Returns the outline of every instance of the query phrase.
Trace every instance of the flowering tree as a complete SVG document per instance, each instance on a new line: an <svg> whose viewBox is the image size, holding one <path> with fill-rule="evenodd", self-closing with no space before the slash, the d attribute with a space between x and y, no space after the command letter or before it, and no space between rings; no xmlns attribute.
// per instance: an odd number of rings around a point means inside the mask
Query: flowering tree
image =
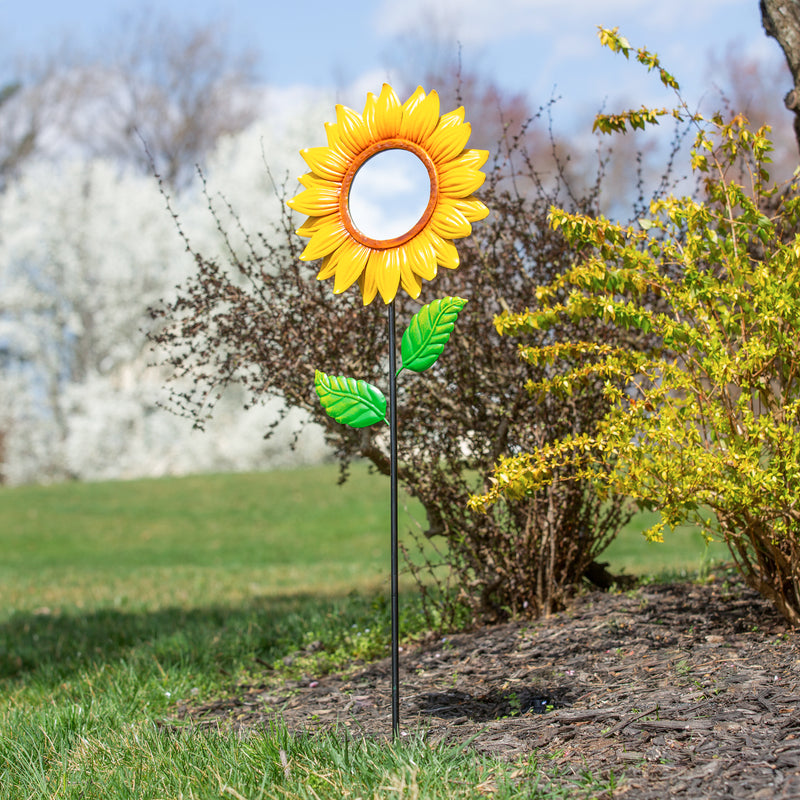
<svg viewBox="0 0 800 800"><path fill-rule="evenodd" d="M73 162L56 172L51 165L32 165L19 180L12 184L0 201L3 237L0 247L0 273L3 285L2 328L7 360L28 387L29 403L49 430L50 472L65 468L62 449L70 432L70 407L75 402L68 388L101 378L121 380L121 370L130 369L141 357L144 338L140 332L143 310L149 298L155 298L181 272L181 249L159 207L157 189L143 178L120 175L118 169L106 162Z"/></svg>
<svg viewBox="0 0 800 800"><path fill-rule="evenodd" d="M2 475L11 482L73 477L94 478L218 469L263 467L265 463L286 463L290 430L269 445L251 433L253 427L267 428L279 413L273 404L244 415L238 395L229 392L207 436L157 406L163 398L164 373L148 365L152 358L146 338L148 306L167 294L192 266L153 179L130 173L109 162L97 159L61 164L31 163L0 198L0 365L4 412L0 424L4 437ZM195 234L211 246L216 232L193 223ZM258 157L254 152L231 153L229 144L221 162ZM322 451L322 442L309 433L307 458ZM187 222L201 218L192 208L199 199L185 202ZM254 186L252 192L261 195L264 187Z"/></svg>

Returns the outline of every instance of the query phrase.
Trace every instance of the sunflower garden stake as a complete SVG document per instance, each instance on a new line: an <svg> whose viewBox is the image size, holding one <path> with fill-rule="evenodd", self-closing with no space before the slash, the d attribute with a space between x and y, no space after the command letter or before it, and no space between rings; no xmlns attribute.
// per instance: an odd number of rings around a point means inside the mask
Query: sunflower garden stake
<svg viewBox="0 0 800 800"><path fill-rule="evenodd" d="M392 733L396 740L399 730L397 455L396 379L404 369L422 373L440 356L466 300L448 296L424 306L412 318L401 340L401 368L396 369L395 298L400 286L415 300L420 295L423 280L433 280L439 267L456 268L460 260L452 240L470 235L471 223L487 217L488 208L472 195L486 178L481 169L489 152L465 148L471 129L461 108L440 116L437 92L425 93L421 86L402 105L392 88L385 83L379 96L368 94L363 115L337 104L335 124L326 124L328 145L300 151L311 171L298 179L305 189L287 203L291 208L309 217L296 233L310 240L300 257L304 260L323 259L318 279L334 278L334 294L342 293L357 282L366 306L379 294L388 308L389 356L389 403L381 390L362 380L316 372L315 388L325 410L335 421L358 428L386 421L390 427L392 695ZM396 220L387 227L374 221L373 209L362 210L356 186L376 163L400 155L409 160L401 170L422 172L425 196L409 217L400 217L396 208L387 213Z"/></svg>

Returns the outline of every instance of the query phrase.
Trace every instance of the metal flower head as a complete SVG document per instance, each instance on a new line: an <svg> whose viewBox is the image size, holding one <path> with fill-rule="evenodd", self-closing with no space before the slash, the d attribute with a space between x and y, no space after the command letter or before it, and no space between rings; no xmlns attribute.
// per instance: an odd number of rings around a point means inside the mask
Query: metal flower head
<svg viewBox="0 0 800 800"><path fill-rule="evenodd" d="M488 157L488 150L464 149L472 130L461 108L440 116L440 102L435 90L427 94L420 86L402 105L393 89L385 83L379 96L369 93L362 115L342 105L336 105L336 124L326 123L328 145L300 151L311 171L298 179L305 189L287 203L291 208L309 217L296 233L310 239L300 258L306 260L324 259L317 279L334 278L334 293L341 293L358 281L365 306L379 294L387 305L394 299L400 286L414 299L420 295L423 280L433 280L439 267L456 268L460 260L452 240L470 235L471 223L485 218L490 210L473 195L486 179L481 169ZM430 199L421 217L410 230L387 240L367 237L353 221L349 206L351 186L358 170L373 156L390 149L411 151L426 167L430 181Z"/></svg>

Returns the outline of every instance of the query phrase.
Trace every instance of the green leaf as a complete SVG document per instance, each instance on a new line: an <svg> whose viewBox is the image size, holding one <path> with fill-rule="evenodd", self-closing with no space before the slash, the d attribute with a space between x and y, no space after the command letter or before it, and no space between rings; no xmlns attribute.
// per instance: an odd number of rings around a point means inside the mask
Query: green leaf
<svg viewBox="0 0 800 800"><path fill-rule="evenodd" d="M380 421L385 420L387 403L386 398L380 390L367 382L342 376L334 377L317 370L315 374L315 389L326 412L336 421L354 428L363 428Z"/></svg>
<svg viewBox="0 0 800 800"><path fill-rule="evenodd" d="M402 338L401 346L402 368L418 372L428 369L440 356L453 330L459 313L463 308L467 301L458 297L445 297L422 307L418 313L413 316Z"/></svg>

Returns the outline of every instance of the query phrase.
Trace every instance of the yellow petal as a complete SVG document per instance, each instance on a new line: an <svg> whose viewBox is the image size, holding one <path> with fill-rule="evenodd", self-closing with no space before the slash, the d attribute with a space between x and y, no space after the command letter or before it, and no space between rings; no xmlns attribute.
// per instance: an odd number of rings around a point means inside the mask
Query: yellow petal
<svg viewBox="0 0 800 800"><path fill-rule="evenodd" d="M336 262L333 257L337 253L333 253L325 257L322 262L320 271L317 276L317 280L322 281L327 279L335 275Z"/></svg>
<svg viewBox="0 0 800 800"><path fill-rule="evenodd" d="M301 260L307 261L319 259L331 253L342 245L346 240L350 239L350 235L342 223L338 216L330 215L323 224L319 225L317 230L313 234L310 241L300 256Z"/></svg>
<svg viewBox="0 0 800 800"><path fill-rule="evenodd" d="M373 140L368 128L359 114L346 106L340 104L336 106L338 135L343 146L351 154L355 156L368 146Z"/></svg>
<svg viewBox="0 0 800 800"><path fill-rule="evenodd" d="M469 138L471 131L471 126L463 121L463 108L442 116L436 129L428 138L424 145L435 164L440 165L452 160L462 152Z"/></svg>
<svg viewBox="0 0 800 800"><path fill-rule="evenodd" d="M439 119L440 104L438 95L434 90L426 96L421 86L416 91L406 102L403 107L403 117L400 129L400 136L415 142L420 143L427 139L435 129Z"/></svg>
<svg viewBox="0 0 800 800"><path fill-rule="evenodd" d="M326 189L335 188L339 182L337 181L325 179L311 172L301 175L297 180L306 188L319 188Z"/></svg>
<svg viewBox="0 0 800 800"><path fill-rule="evenodd" d="M440 265L451 270L457 268L460 262L458 253L456 248L452 242L442 239L437 248L437 260Z"/></svg>
<svg viewBox="0 0 800 800"><path fill-rule="evenodd" d="M412 269L409 263L401 260L400 267L400 284L405 291L414 299L418 298L421 292L422 286L422 278L417 275Z"/></svg>
<svg viewBox="0 0 800 800"><path fill-rule="evenodd" d="M315 175L328 180L341 180L350 160L344 155L338 147L316 147L304 149L299 152Z"/></svg>
<svg viewBox="0 0 800 800"><path fill-rule="evenodd" d="M432 217L429 224L431 230L440 236L446 239L460 238L470 235L472 228L470 223L461 210L457 208L446 200L440 200Z"/></svg>
<svg viewBox="0 0 800 800"><path fill-rule="evenodd" d="M464 167L460 167L453 169L443 169L439 171L439 188L443 193L452 197L465 197L474 193L485 181L485 174L480 170Z"/></svg>
<svg viewBox="0 0 800 800"><path fill-rule="evenodd" d="M481 201L473 197L467 198L460 198L449 200L453 205L461 211L470 222L475 222L485 218L490 214L490 209Z"/></svg>
<svg viewBox="0 0 800 800"><path fill-rule="evenodd" d="M405 257L413 271L425 280L432 280L436 277L437 271L437 262L436 251L430 240L423 236L418 236L401 247L405 247Z"/></svg>
<svg viewBox="0 0 800 800"><path fill-rule="evenodd" d="M458 108L441 116L439 125L445 127L456 127L459 125L464 123L465 114L463 105Z"/></svg>
<svg viewBox="0 0 800 800"><path fill-rule="evenodd" d="M388 305L395 297L398 289L400 278L400 261L397 247L383 250L372 251L366 270L367 275L372 275L383 300Z"/></svg>
<svg viewBox="0 0 800 800"><path fill-rule="evenodd" d="M341 148L341 140L339 133L338 126L334 123L326 122L324 125L326 132L329 148Z"/></svg>
<svg viewBox="0 0 800 800"><path fill-rule="evenodd" d="M377 139L376 113L377 109L377 96L370 92L368 92L362 116L363 121L370 133L371 139Z"/></svg>
<svg viewBox="0 0 800 800"><path fill-rule="evenodd" d="M328 216L316 217L308 217L301 227L296 230L297 235L308 238L314 235L325 222L331 218L329 214Z"/></svg>
<svg viewBox="0 0 800 800"><path fill-rule="evenodd" d="M426 94L422 86L418 86L415 90L402 105L404 120L404 124L407 122L409 113L410 113L425 99Z"/></svg>
<svg viewBox="0 0 800 800"><path fill-rule="evenodd" d="M350 287L362 274L367 264L371 250L350 238L346 243L341 246L331 257L335 274L334 293L340 294Z"/></svg>
<svg viewBox="0 0 800 800"><path fill-rule="evenodd" d="M443 238L427 227L419 236L424 238L429 241L435 252L437 262L441 266L450 269L454 269L458 267L459 263L458 251L453 243Z"/></svg>
<svg viewBox="0 0 800 800"><path fill-rule="evenodd" d="M338 211L339 197L339 185L331 182L325 182L330 183L330 187L318 186L308 188L287 202L288 206L294 210L312 217L318 217L330 214Z"/></svg>
<svg viewBox="0 0 800 800"><path fill-rule="evenodd" d="M443 165L443 168L449 168L456 165L467 167L474 169L480 169L486 162L489 156L489 150L469 149L460 154L455 160L446 165Z"/></svg>
<svg viewBox="0 0 800 800"><path fill-rule="evenodd" d="M361 290L364 306L368 305L375 297L377 293L377 284L376 284L374 272L368 269L364 270L359 278L359 286Z"/></svg>
<svg viewBox="0 0 800 800"><path fill-rule="evenodd" d="M394 138L398 135L403 115L403 110L399 100L393 89L388 84L384 83L376 104L375 113L375 130L378 139Z"/></svg>

